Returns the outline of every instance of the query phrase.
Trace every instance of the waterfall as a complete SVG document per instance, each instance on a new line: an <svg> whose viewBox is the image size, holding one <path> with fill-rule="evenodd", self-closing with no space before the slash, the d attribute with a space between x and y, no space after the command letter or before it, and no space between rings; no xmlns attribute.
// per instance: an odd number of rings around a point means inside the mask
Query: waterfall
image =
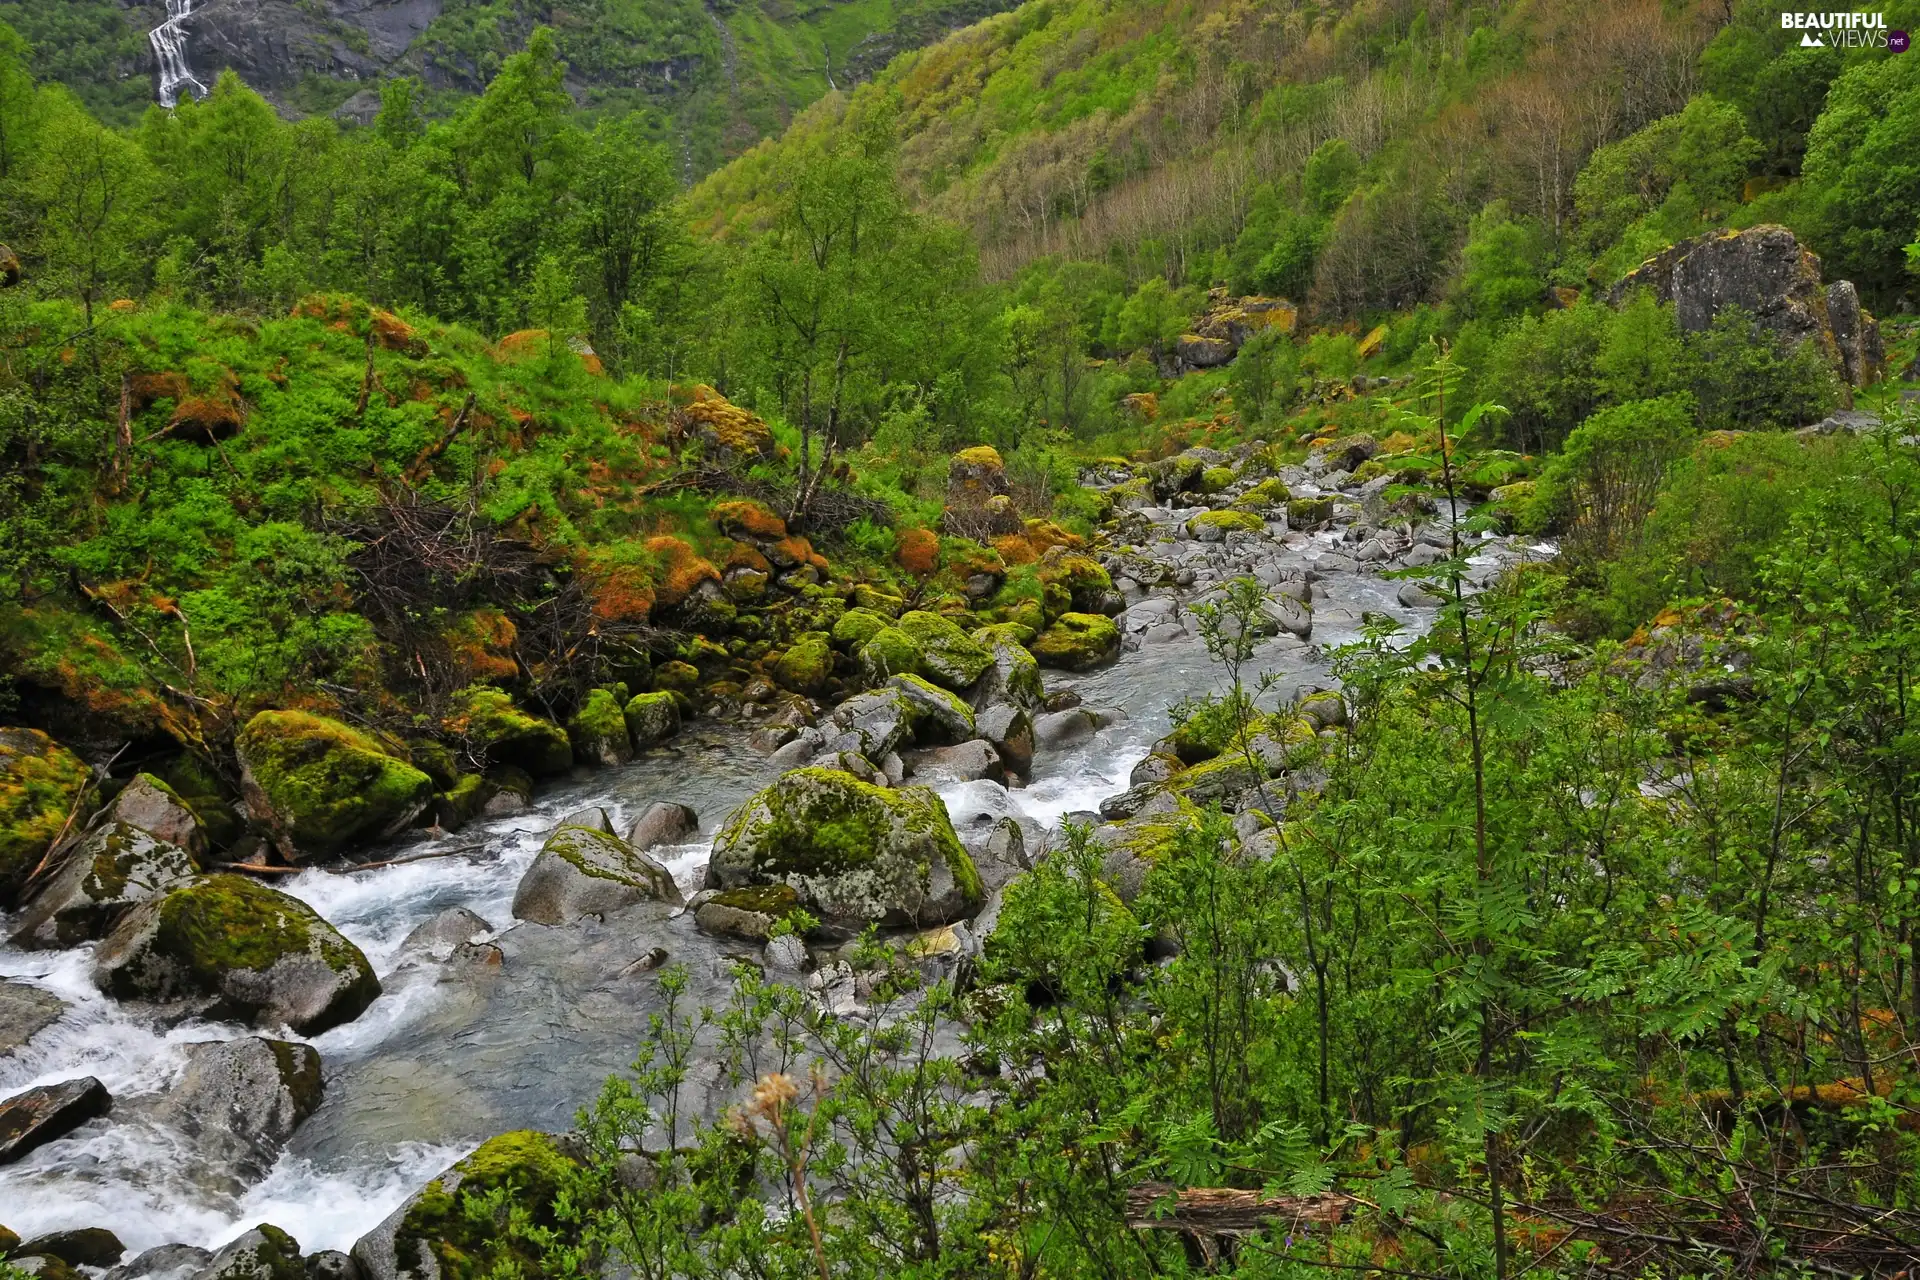
<svg viewBox="0 0 1920 1280"><path fill-rule="evenodd" d="M207 87L193 75L187 55L187 33L184 23L192 12L193 0L166 0L167 20L150 32L150 41L157 57L159 69L158 101L163 107L173 108L182 89L191 89L198 96L206 96Z"/></svg>

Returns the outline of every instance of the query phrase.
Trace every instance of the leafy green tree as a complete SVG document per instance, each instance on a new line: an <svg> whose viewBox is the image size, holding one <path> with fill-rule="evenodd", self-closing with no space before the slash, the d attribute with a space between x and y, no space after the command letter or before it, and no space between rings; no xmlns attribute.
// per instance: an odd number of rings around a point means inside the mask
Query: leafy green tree
<svg viewBox="0 0 1920 1280"><path fill-rule="evenodd" d="M670 272L683 270L691 250L675 199L677 187L666 148L648 141L638 119L603 120L586 140L572 185L574 204L572 233L584 257L591 285L590 308L597 349L623 369L632 368L642 354L623 341L620 319L629 306L640 306L658 321L666 295L661 287Z"/></svg>
<svg viewBox="0 0 1920 1280"><path fill-rule="evenodd" d="M1513 219L1504 201L1494 201L1471 221L1455 296L1468 317L1499 321L1539 306L1546 293L1547 232L1533 219Z"/></svg>
<svg viewBox="0 0 1920 1280"><path fill-rule="evenodd" d="M1809 134L1804 179L1815 203L1817 226L1815 241L1831 272L1878 294L1898 288L1905 265L1903 250L1913 232L1913 211L1920 206L1920 167L1913 159L1920 151L1920 60L1905 56L1890 56L1853 65L1833 83L1825 109Z"/></svg>
<svg viewBox="0 0 1920 1280"><path fill-rule="evenodd" d="M1795 427L1814 422L1832 410L1839 401L1840 387L1834 372L1810 341L1788 348L1739 307L1729 307L1716 314L1709 329L1687 336L1688 383L1697 399L1701 424L1709 429L1743 430L1764 427Z"/></svg>
<svg viewBox="0 0 1920 1280"><path fill-rule="evenodd" d="M153 170L137 145L97 123L62 90L47 90L49 108L28 185L31 200L39 216L38 251L53 287L80 301L87 326L92 329L96 303L137 282L156 193Z"/></svg>

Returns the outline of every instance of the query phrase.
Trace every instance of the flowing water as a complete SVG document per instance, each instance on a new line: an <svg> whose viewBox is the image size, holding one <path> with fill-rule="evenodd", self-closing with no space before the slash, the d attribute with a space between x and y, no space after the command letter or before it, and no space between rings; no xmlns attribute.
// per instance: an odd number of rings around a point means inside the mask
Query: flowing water
<svg viewBox="0 0 1920 1280"><path fill-rule="evenodd" d="M558 817L585 804L604 805L620 830L655 800L692 805L702 820L701 842L657 852L687 887L696 887L715 827L774 772L736 730L698 729L627 767L587 774L542 795L532 810L445 838L445 847L480 845L472 853L347 874L311 871L277 883L312 906L366 951L386 991L360 1019L312 1039L325 1061L325 1099L265 1179L246 1186L228 1169L210 1166L145 1112L180 1076L189 1044L245 1033L239 1026L193 1023L159 1029L98 994L88 978L90 947L57 953L0 949L0 975L41 985L70 1003L62 1019L0 1062L0 1098L36 1084L97 1075L117 1097L114 1113L0 1171L0 1221L24 1236L67 1227L109 1225L132 1250L175 1241L211 1247L265 1220L289 1230L306 1250L348 1247L429 1178L486 1137L513 1127L564 1129L609 1073L627 1065L654 1004L656 987L634 964L658 946L690 971L692 1000L714 1004L725 997L725 960L747 948L699 934L688 917L659 905L559 928L513 924L509 908L516 884ZM1049 689L1074 688L1090 704L1122 713L1091 738L1038 755L1030 782L1010 791L989 783L961 784L942 791L958 829L1011 813L1036 837L1126 787L1131 767L1170 726L1168 707L1223 682L1197 639L1135 649L1107 668L1080 677L1049 673ZM1253 665L1295 685L1328 680L1323 648L1358 638L1363 612L1387 613L1418 630L1432 613L1398 605L1395 581L1340 572L1325 578L1312 647L1284 637L1262 644ZM436 964L400 947L412 928L452 905L471 908L498 929L499 965ZM1309 564L1330 542L1296 538L1283 556Z"/></svg>
<svg viewBox="0 0 1920 1280"><path fill-rule="evenodd" d="M193 0L166 0L167 20L150 32L150 42L155 53L159 72L157 98L160 105L170 109L175 106L182 91L191 89L198 97L204 97L209 90L193 74L187 52L187 32L185 23L193 9Z"/></svg>

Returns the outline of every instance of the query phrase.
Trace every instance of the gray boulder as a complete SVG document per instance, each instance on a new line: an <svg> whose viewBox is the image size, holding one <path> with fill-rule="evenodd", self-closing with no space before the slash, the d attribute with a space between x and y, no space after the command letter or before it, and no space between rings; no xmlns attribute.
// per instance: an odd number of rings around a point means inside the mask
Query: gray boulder
<svg viewBox="0 0 1920 1280"><path fill-rule="evenodd" d="M948 745L968 741L976 735L974 716L967 704L957 696L917 676L899 673L889 679L888 686L905 698L911 710L914 742L924 745Z"/></svg>
<svg viewBox="0 0 1920 1280"><path fill-rule="evenodd" d="M690 806L673 802L656 801L633 824L628 834L628 842L635 850L646 852L658 846L687 843L699 835L699 818Z"/></svg>
<svg viewBox="0 0 1920 1280"><path fill-rule="evenodd" d="M305 1261L305 1280L362 1280L362 1272L358 1263L351 1255L337 1250L323 1250L309 1255Z"/></svg>
<svg viewBox="0 0 1920 1280"><path fill-rule="evenodd" d="M827 745L834 750L852 749L872 760L911 745L920 711L899 687L889 686L857 695L836 707L828 720L830 738ZM782 763L782 753L776 752L774 760ZM852 741L842 746L842 740L850 736Z"/></svg>
<svg viewBox="0 0 1920 1280"><path fill-rule="evenodd" d="M217 1251L211 1261L195 1276L194 1280L305 1280L305 1270L297 1241L285 1232L269 1224L261 1224L243 1234Z"/></svg>
<svg viewBox="0 0 1920 1280"><path fill-rule="evenodd" d="M1406 608L1435 608L1447 602L1444 597L1428 589L1426 585L1413 581L1406 581L1400 586L1396 597L1399 604Z"/></svg>
<svg viewBox="0 0 1920 1280"><path fill-rule="evenodd" d="M364 954L301 900L241 876L224 874L199 878L134 907L95 952L93 975L97 987L116 998L170 1002L203 1016L247 1020L264 1027L285 1025L308 1037L357 1017L380 993L380 983Z"/></svg>
<svg viewBox="0 0 1920 1280"><path fill-rule="evenodd" d="M124 911L194 877L198 870L189 852L123 820L115 820L92 829L64 859L59 871L33 899L11 941L23 949L68 947L103 936Z"/></svg>
<svg viewBox="0 0 1920 1280"><path fill-rule="evenodd" d="M61 999L42 989L20 982L0 980L0 1058L27 1043L35 1035L58 1020L67 1007Z"/></svg>
<svg viewBox="0 0 1920 1280"><path fill-rule="evenodd" d="M707 876L710 887L730 889L751 885L786 884L795 890L812 914L827 920L928 926L976 913L984 896L978 872L954 831L943 804L932 791L922 787L886 789L864 783L842 771L803 768L786 774L731 814L716 838Z"/></svg>
<svg viewBox="0 0 1920 1280"><path fill-rule="evenodd" d="M169 786L151 774L141 773L128 783L91 825L101 825L117 821L142 829L158 840L182 848L197 861L207 853L207 838L196 812Z"/></svg>
<svg viewBox="0 0 1920 1280"><path fill-rule="evenodd" d="M213 1255L209 1250L183 1244L166 1244L147 1249L133 1258L107 1271L104 1280L187 1280L201 1271L212 1261Z"/></svg>
<svg viewBox="0 0 1920 1280"><path fill-rule="evenodd" d="M1093 713L1082 707L1073 707L1059 711L1044 713L1033 719L1034 737L1038 746L1059 747L1091 737L1098 728L1098 722Z"/></svg>
<svg viewBox="0 0 1920 1280"><path fill-rule="evenodd" d="M973 691L975 709L1003 702L1025 709L1030 713L1037 712L1044 703L1045 695L1038 662L1028 649L1004 634L988 631L985 646L992 658L992 665L982 674Z"/></svg>
<svg viewBox="0 0 1920 1280"><path fill-rule="evenodd" d="M100 1227L89 1227L52 1232L22 1241L15 1250L21 1254L54 1257L71 1265L101 1268L110 1267L118 1263L125 1251L125 1246L113 1231Z"/></svg>
<svg viewBox="0 0 1920 1280"><path fill-rule="evenodd" d="M979 738L959 745L930 748L909 753L904 759L913 777L921 784L932 785L975 781L985 779L997 782L1005 782L1006 769L998 753L990 743Z"/></svg>
<svg viewBox="0 0 1920 1280"><path fill-rule="evenodd" d="M1035 750L1035 732L1031 716L1025 708L1007 703L1000 703L989 707L976 717L976 726L982 737L991 743L1008 771L1023 776L1030 772Z"/></svg>
<svg viewBox="0 0 1920 1280"><path fill-rule="evenodd" d="M158 1117L204 1145L224 1149L264 1173L300 1123L320 1104L323 1088L320 1053L307 1044L249 1036L226 1042L211 1042L194 1047L183 1080L161 1103Z"/></svg>
<svg viewBox="0 0 1920 1280"><path fill-rule="evenodd" d="M562 825L548 839L517 887L511 911L515 918L548 925L561 925L588 915L606 915L646 899L680 904L683 900L670 872L656 861L610 833L583 826Z"/></svg>
<svg viewBox="0 0 1920 1280"><path fill-rule="evenodd" d="M112 1108L112 1097L98 1079L86 1077L28 1089L0 1102L0 1165L11 1163L43 1145L59 1139L90 1120L106 1114Z"/></svg>
<svg viewBox="0 0 1920 1280"><path fill-rule="evenodd" d="M482 917L465 907L458 906L445 909L421 924L408 934L401 946L401 952L426 954L438 959L448 958L459 948L480 942L493 933L492 926Z"/></svg>

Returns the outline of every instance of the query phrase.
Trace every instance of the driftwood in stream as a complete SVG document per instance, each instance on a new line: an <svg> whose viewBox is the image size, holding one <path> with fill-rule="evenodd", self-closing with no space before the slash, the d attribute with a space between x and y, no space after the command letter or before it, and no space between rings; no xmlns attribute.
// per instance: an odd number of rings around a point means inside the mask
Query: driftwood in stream
<svg viewBox="0 0 1920 1280"><path fill-rule="evenodd" d="M1332 1227L1340 1222L1351 1199L1335 1192L1306 1196L1270 1196L1254 1191L1220 1188L1177 1189L1165 1183L1143 1183L1127 1192L1127 1223L1135 1229L1175 1230L1200 1235L1247 1235L1277 1227L1299 1230L1311 1226Z"/></svg>

